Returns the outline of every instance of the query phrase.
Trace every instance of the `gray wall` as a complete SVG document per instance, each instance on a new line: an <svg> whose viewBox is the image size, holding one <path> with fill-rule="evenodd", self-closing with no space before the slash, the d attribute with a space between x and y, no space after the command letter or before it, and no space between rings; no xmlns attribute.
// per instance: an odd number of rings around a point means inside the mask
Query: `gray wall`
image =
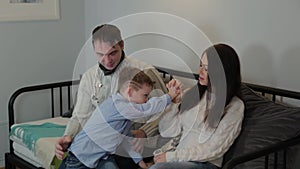
<svg viewBox="0 0 300 169"><path fill-rule="evenodd" d="M142 1L138 0L97 0L93 1L71 0L61 0L61 20L53 21L0 22L0 73L1 77L0 98L0 163L3 158L4 152L8 150L7 125L7 102L10 95L14 90L22 86L46 82L70 79L72 75L74 65L77 61L76 71L81 74L86 68L95 63L95 58L91 56L91 44L87 41L86 46L87 50L79 51L90 35L90 31L98 24L110 22L125 16L145 12L159 12L171 14L184 19L199 28L209 39L212 43L223 42L231 44L239 53L242 65L242 72L244 81L296 90L300 91L300 79L298 73L298 66L300 59L300 20L296 18L300 15L300 1L296 0L283 1L279 0L267 0L263 1L257 0L248 1L232 0L221 1L217 0L163 0ZM171 40L167 37L148 35L142 36L134 36L126 39L126 52L133 55L144 54L140 59L149 59L143 50L150 48L156 48L151 52L163 53L160 59L172 60L169 64L174 64L174 59L168 57L180 57L193 71L197 71L198 61L193 52L181 42ZM122 27L122 31L126 32L136 28ZM89 60L77 58L78 53ZM165 22L164 26L168 29L169 23ZM140 26L150 21L144 20ZM204 48L200 44L199 49ZM150 63L155 61L150 59Z"/></svg>
<svg viewBox="0 0 300 169"><path fill-rule="evenodd" d="M155 0L151 1L129 0L123 1L113 0L109 1L101 0L96 1L85 1L85 24L86 36L88 36L92 28L97 24L114 21L128 15L144 12L161 12L171 14L185 19L193 24L201 30L209 38L212 43L223 42L230 44L236 49L240 56L242 67L243 80L249 82L296 90L300 91L300 80L298 72L298 65L300 62L300 20L296 18L300 15L300 1L296 0L280 1L282 0L267 0L263 1L257 0L248 1L232 0L221 1L217 0L189 0L185 1L179 0L166 1ZM131 37L125 45L127 54L131 54L145 48L145 39L149 48L158 48L169 51L183 59L188 64L198 63L193 57L186 59L191 56L190 52L182 53L184 49L180 50L176 50L180 45L173 41L171 45L165 44L166 40L162 38L157 39L153 37L148 38L146 35L142 38L139 36ZM150 21L145 20L136 27L141 27ZM128 31L129 27L132 29L128 24L122 31ZM166 28L170 24L167 21ZM198 65L190 65L194 68ZM162 19L157 16L157 20ZM198 45L200 49L203 46Z"/></svg>
<svg viewBox="0 0 300 169"><path fill-rule="evenodd" d="M0 166L4 166L4 153L8 151L8 128L7 105L10 95L18 88L29 85L71 79L75 62L81 48L85 41L84 24L84 1L80 0L61 0L60 3L61 20L45 21L26 21L0 22L0 75L1 79L0 86ZM20 115L23 118L34 118L38 119L43 117L43 115L31 115L30 116ZM40 104L35 104L31 107L38 107Z"/></svg>
<svg viewBox="0 0 300 169"><path fill-rule="evenodd" d="M266 0L262 1L258 0L245 1L237 0L188 0L184 1L180 0L154 0L150 1L132 0L121 1L115 0L107 1L103 0L85 2L85 28L87 38L93 26L107 22L115 22L129 15L145 12L159 12L171 14L185 19L193 24L205 33L212 43L223 42L230 44L237 50L241 60L243 81L300 91L299 65L300 61L300 21L298 18L300 15L300 0ZM185 44L163 37L158 38L152 35L146 34L127 38L125 46L127 54L145 53L142 52L148 47L152 54L145 54L143 58L138 56L140 59L144 59L151 63L163 63L167 65L173 64L177 55L186 63L193 67L197 67L199 63L184 46ZM147 18L134 26L123 24L122 31L127 32L131 29L138 29L150 22L154 23L163 18L157 17L153 20ZM165 22L165 27L173 31L172 22ZM164 50L158 58L154 55L159 54L158 49ZM164 58L169 58L169 63L166 63ZM184 26L178 29L186 30ZM299 168L297 163L293 168ZM156 27L159 25L151 25L151 27ZM200 49L204 46L199 45Z"/></svg>

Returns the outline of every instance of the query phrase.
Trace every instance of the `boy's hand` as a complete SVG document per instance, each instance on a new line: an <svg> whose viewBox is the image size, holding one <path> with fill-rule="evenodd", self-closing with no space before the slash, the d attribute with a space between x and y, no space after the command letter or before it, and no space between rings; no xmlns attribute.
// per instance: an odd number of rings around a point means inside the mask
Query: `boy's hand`
<svg viewBox="0 0 300 169"><path fill-rule="evenodd" d="M165 86L167 87L169 92L168 93L171 98L171 99L174 103L178 103L180 101L182 90L182 85L180 81L175 79L173 79Z"/></svg>

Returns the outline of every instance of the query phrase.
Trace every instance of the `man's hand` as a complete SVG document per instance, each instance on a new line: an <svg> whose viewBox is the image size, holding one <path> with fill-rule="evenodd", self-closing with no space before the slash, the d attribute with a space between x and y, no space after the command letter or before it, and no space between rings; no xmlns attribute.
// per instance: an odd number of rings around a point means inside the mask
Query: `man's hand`
<svg viewBox="0 0 300 169"><path fill-rule="evenodd" d="M60 160L62 160L64 156L64 152L66 152L72 141L72 138L71 137L66 135L67 136L64 136L58 139L55 146L55 153L56 157Z"/></svg>
<svg viewBox="0 0 300 169"><path fill-rule="evenodd" d="M154 162L157 163L166 162L166 153L158 153L160 154L154 155Z"/></svg>
<svg viewBox="0 0 300 169"><path fill-rule="evenodd" d="M136 138L146 138L147 136L145 132L143 130L139 129L140 130L131 130L131 134Z"/></svg>
<svg viewBox="0 0 300 169"><path fill-rule="evenodd" d="M147 137L145 132L142 130L131 130L131 134L132 134L134 138L133 137L132 144L133 146L135 151L139 153L142 153L143 152L144 144L146 140L145 138Z"/></svg>

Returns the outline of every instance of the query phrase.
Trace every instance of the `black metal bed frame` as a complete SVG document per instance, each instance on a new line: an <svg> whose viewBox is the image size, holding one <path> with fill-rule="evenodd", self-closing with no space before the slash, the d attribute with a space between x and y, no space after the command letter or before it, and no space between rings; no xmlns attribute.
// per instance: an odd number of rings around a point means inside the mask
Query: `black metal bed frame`
<svg viewBox="0 0 300 169"><path fill-rule="evenodd" d="M68 81L38 85L31 86L25 87L19 89L13 93L9 100L8 106L9 120L9 131L11 126L15 123L14 110L14 104L18 96L24 93L33 91L44 90L50 90L51 103L51 107L52 117L54 117L54 102L55 96L53 91L58 88L59 92L59 97L60 115L62 115L62 105L66 103L70 109L71 102L70 95L70 89L73 85L77 85L79 82L79 80L72 81ZM268 169L269 156L274 153L274 164L277 164L277 151L283 151L284 155L283 162L285 167L286 161L286 149L292 146L300 144L300 136L282 142L262 149L258 151L256 151L233 158L229 160L223 165L222 169L232 169L237 165L257 158L265 156L265 168ZM300 92L296 92L282 89L275 88L259 85L248 83L243 83L255 91L262 93L262 95L268 94L272 95L272 101L276 101L276 96L282 97L291 98L300 100ZM38 168L31 164L14 154L12 144L10 141L10 152L5 154L5 165L6 169L15 169L16 167L24 169L34 169ZM165 77L168 75L171 80L175 76L179 76L185 78L194 79L198 79L198 75L193 73L188 73L160 67L156 67L159 72ZM63 88L67 88L67 93L68 97L67 100L63 100L62 97ZM278 169L276 165L274 165L274 169Z"/></svg>
<svg viewBox="0 0 300 169"><path fill-rule="evenodd" d="M67 105L68 109L72 108L71 107L71 88L73 85L77 85L79 84L79 80L70 80L68 81L64 81L60 82L50 83L40 85L36 85L25 87L23 87L15 91L11 96L8 103L8 107L9 127L9 133L11 129L11 127L15 122L15 113L14 108L16 100L20 95L34 91L48 90L49 92L51 103L50 101L51 107L51 118L55 117L55 109L58 105L59 107L59 112L60 116L62 116L64 112L63 111L63 105ZM16 166L17 167L21 169L34 169L39 168L41 167L37 167L21 158L14 154L13 145L12 146L12 141L10 139L10 151L9 153L5 153L5 168L8 169L16 169ZM55 106L55 99L59 99L59 104ZM63 99L63 93L65 92L67 96L66 100ZM58 95L54 92L58 90Z"/></svg>

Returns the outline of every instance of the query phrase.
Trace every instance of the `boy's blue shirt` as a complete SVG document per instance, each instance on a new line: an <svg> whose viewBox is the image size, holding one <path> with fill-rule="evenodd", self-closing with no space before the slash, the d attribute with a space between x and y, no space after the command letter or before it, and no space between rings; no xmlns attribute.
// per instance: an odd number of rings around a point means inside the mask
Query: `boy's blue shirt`
<svg viewBox="0 0 300 169"><path fill-rule="evenodd" d="M130 102L126 99L119 93L113 95L101 103L95 110L83 128L75 137L69 149L82 163L88 167L93 168L97 166L99 160L107 158L108 155L115 153L118 146L124 141L125 143L122 144L133 159L137 163L142 160L142 156L138 153L134 151L129 141L130 137L126 137L130 135L130 120L132 120L152 115L160 112L164 110L171 102L171 97L167 94L160 97L154 97L148 100L147 103L141 104L135 104Z"/></svg>

